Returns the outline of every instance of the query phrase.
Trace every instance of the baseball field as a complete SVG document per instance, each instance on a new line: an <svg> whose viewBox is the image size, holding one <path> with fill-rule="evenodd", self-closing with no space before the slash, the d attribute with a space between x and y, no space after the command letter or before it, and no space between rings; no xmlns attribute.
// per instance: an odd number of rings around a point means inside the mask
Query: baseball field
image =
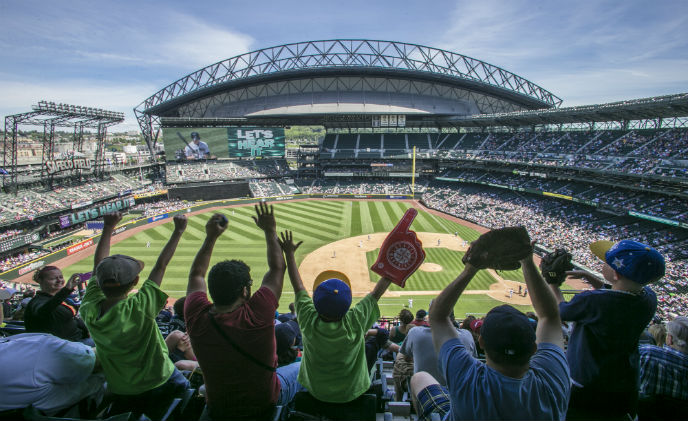
<svg viewBox="0 0 688 421"><path fill-rule="evenodd" d="M465 224L431 213L411 201L383 201L306 200L274 203L278 231L293 230L295 240L303 242L296 255L305 284L310 288L316 275L324 270L333 269L343 271L351 280L355 301L369 292L378 278L369 268L376 259L379 248L386 235L395 225L409 207L416 206L419 212L411 227L422 241L427 256L424 265L407 281L404 289L393 285L380 302L381 313L385 316L395 316L404 306L412 310L427 309L430 300L460 273L463 267L461 259L468 244L478 236L479 232ZM256 289L267 269L265 240L263 234L255 225L251 217L254 213L253 205L219 209L230 221L227 230L216 243L210 266L224 259L241 259L250 266ZM455 308L456 318L463 318L467 314L481 314L502 303L509 303L524 311L531 310L529 298L518 296L519 286L525 288L521 271L494 272L482 270L471 282ZM190 265L205 236L204 225L213 212L189 215L188 225L163 280L162 287L172 298L184 296ZM148 275L160 251L170 236L174 224L169 218L166 223L151 227L113 244L111 252L131 255L146 262L142 277ZM75 272L87 272L92 270L93 256L89 256L63 269L66 276ZM285 312L294 295L287 276L279 308L279 312Z"/></svg>

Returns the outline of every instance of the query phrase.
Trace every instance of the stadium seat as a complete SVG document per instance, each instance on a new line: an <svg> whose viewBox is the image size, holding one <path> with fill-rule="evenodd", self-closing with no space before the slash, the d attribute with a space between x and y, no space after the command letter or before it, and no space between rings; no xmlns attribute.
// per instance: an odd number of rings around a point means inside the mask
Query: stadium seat
<svg viewBox="0 0 688 421"><path fill-rule="evenodd" d="M376 421L376 397L372 394L365 394L350 402L346 403L331 403L323 402L315 398L309 392L298 392L294 399L294 404L295 410L290 415L289 419L293 420L304 419L356 420L365 421Z"/></svg>
<svg viewBox="0 0 688 421"><path fill-rule="evenodd" d="M179 405L182 401L182 398L175 398L170 404L163 415L160 419L160 421L164 421L173 420L172 416Z"/></svg>
<svg viewBox="0 0 688 421"><path fill-rule="evenodd" d="M22 419L29 421L84 421L89 420L82 418L65 418L61 417L44 415L41 411L34 407L30 406L24 410L21 414ZM140 416L139 418L135 418L132 413L122 413L103 419L103 421L150 421L150 419L145 416ZM10 419L9 417L4 419Z"/></svg>

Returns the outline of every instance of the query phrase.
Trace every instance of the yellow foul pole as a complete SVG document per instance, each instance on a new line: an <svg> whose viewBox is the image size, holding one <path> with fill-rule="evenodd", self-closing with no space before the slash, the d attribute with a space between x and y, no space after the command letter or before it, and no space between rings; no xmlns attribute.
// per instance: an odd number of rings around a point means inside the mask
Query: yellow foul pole
<svg viewBox="0 0 688 421"><path fill-rule="evenodd" d="M416 146L414 146L413 149L412 169L412 195L415 196L415 177L416 157Z"/></svg>

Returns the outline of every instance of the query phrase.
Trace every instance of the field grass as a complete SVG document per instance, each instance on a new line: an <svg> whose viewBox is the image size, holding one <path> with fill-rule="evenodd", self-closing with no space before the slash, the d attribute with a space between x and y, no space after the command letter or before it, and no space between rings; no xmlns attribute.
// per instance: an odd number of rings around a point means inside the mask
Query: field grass
<svg viewBox="0 0 688 421"><path fill-rule="evenodd" d="M304 240L297 252L296 259L300 263L304 256L327 244L341 239L364 234L390 231L411 204L403 202L383 201L368 202L360 201L299 201L274 204L278 231L292 230L296 241ZM228 217L231 225L216 244L210 265L225 259L241 259L251 267L254 280L259 283L267 269L265 240L263 234L256 226L251 217L254 213L253 206L222 209L221 213ZM165 275L162 287L172 298L184 296L190 265L205 236L204 227L211 213L190 216L187 228ZM147 276L173 229L172 219L168 222L139 233L112 246L111 252L130 255L145 261L146 267L142 273ZM428 261L442 265L446 271L436 273L424 272L415 274L407 283L407 290L440 290L458 274L463 266L460 261L462 253L440 248L426 250ZM469 228L420 210L410 229L420 232L458 233L462 238L471 241L478 237L479 233ZM500 302L483 295L463 296L456 308L457 317L465 313L485 313ZM395 316L408 302L408 298L383 298L380 304L382 315ZM64 269L66 275L76 272L92 271L93 258L89 257ZM470 285L468 289L487 289L494 279L483 270ZM293 293L289 281L285 279L284 293L280 301L280 312L287 311L288 302L293 301ZM413 298L413 308L427 308L427 304L433 296L418 296ZM506 279L523 280L520 271L503 275ZM370 265L378 255L372 251L367 257ZM151 248L146 247L147 242L151 242Z"/></svg>
<svg viewBox="0 0 688 421"><path fill-rule="evenodd" d="M443 270L436 272L426 272L418 269L406 282L405 289L393 284L389 289L398 291L405 290L424 291L441 290L445 286L456 278L463 270L464 266L461 260L465 253L457 251L439 247L437 248L425 248L426 258L424 263L434 263L442 266ZM466 289L469 290L488 290L490 285L496 281L487 271L481 271L471 280ZM523 276L521 271L501 271L500 275L505 279L524 282ZM379 253L379 249L367 252L366 256L369 268L373 265L377 258ZM369 270L371 280L376 280L380 276Z"/></svg>

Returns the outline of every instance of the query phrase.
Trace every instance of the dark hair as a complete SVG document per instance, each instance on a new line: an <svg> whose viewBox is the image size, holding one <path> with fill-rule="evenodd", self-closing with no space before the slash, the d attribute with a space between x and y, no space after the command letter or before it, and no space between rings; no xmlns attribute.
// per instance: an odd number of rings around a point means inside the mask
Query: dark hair
<svg viewBox="0 0 688 421"><path fill-rule="evenodd" d="M470 326L472 321L476 320L476 317L472 315L468 315L463 321L460 326L461 329L471 330L471 326Z"/></svg>
<svg viewBox="0 0 688 421"><path fill-rule="evenodd" d="M410 310L406 309L402 309L399 314L399 319L403 324L407 324L411 323L414 319L414 317Z"/></svg>
<svg viewBox="0 0 688 421"><path fill-rule="evenodd" d="M39 269L34 272L33 277L33 281L38 282L42 280L43 276L47 271L56 270L60 270L58 267L54 266L43 266L45 267Z"/></svg>
<svg viewBox="0 0 688 421"><path fill-rule="evenodd" d="M183 319L184 317L184 304L186 297L187 296L183 296L175 301L173 305L174 313Z"/></svg>
<svg viewBox="0 0 688 421"><path fill-rule="evenodd" d="M236 260L225 260L214 265L211 269L208 275L208 290L215 305L228 305L232 303L241 296L242 291L244 287L249 287L252 283L249 266L242 261Z"/></svg>
<svg viewBox="0 0 688 421"><path fill-rule="evenodd" d="M424 319L427 315L427 313L425 310L421 309L416 312L416 319L420 320Z"/></svg>

